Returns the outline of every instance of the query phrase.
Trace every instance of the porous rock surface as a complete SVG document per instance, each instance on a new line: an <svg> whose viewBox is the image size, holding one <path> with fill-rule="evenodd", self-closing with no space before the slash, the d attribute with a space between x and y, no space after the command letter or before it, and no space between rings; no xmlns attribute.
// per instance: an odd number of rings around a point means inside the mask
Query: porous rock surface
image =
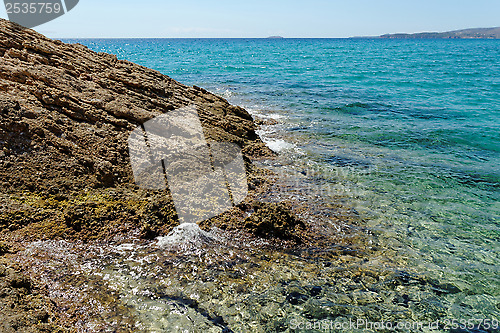
<svg viewBox="0 0 500 333"><path fill-rule="evenodd" d="M49 39L40 34L2 19L0 23L0 228L8 232L17 231L16 235L24 239L67 238L88 239L101 239L137 229L145 238L168 232L177 224L174 207L168 192L143 190L135 186L130 162L127 141L130 132L146 121L171 110L191 105L196 105L207 141L230 142L241 146L246 160L250 183L254 181L250 157L267 156L271 153L255 132L256 127L250 114L243 108L231 105L224 99L197 87L188 87L156 71L119 59L113 55L93 52L83 45L71 45Z"/></svg>

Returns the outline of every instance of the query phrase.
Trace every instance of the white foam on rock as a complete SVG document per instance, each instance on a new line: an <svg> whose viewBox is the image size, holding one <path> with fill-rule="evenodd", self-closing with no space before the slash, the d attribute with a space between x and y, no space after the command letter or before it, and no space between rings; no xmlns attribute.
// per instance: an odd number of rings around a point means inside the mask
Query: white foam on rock
<svg viewBox="0 0 500 333"><path fill-rule="evenodd" d="M285 116L280 114L274 113L268 113L266 114L257 112L253 112L252 115L254 115L258 117L263 119L282 120L288 118Z"/></svg>
<svg viewBox="0 0 500 333"><path fill-rule="evenodd" d="M122 244L116 247L115 249L117 252L124 253L128 251L133 251L137 249L137 247L135 244L129 243L125 243L127 244Z"/></svg>
<svg viewBox="0 0 500 333"><path fill-rule="evenodd" d="M272 150L277 153L290 149L295 148L295 144L290 143L280 139L275 139L277 140L264 140L268 147Z"/></svg>
<svg viewBox="0 0 500 333"><path fill-rule="evenodd" d="M174 228L167 236L162 237L158 237L156 245L160 247L164 247L174 245L201 244L206 243L210 243L217 240L217 237L213 233L204 231L195 223L184 223Z"/></svg>

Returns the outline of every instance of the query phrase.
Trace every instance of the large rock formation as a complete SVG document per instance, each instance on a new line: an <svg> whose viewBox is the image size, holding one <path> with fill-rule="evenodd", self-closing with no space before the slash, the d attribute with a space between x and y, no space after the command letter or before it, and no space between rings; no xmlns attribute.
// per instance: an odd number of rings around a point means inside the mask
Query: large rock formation
<svg viewBox="0 0 500 333"><path fill-rule="evenodd" d="M183 106L196 105L207 140L237 143L243 148L250 181L257 182L248 158L271 154L256 134L256 127L250 114L240 107L230 105L226 100L197 87L188 87L156 71L119 59L113 55L94 52L79 44L71 45L49 39L33 31L1 19L0 24L0 229L12 239L76 238L83 239L106 238L135 231L146 237L167 233L177 223L171 198L167 192L141 190L135 185L130 165L127 141L129 135L137 126L158 115ZM242 221L241 226L249 224Z"/></svg>
<svg viewBox="0 0 500 333"><path fill-rule="evenodd" d="M0 332L62 332L72 324L59 317L54 305L43 292L43 287L20 273L23 269L8 259L23 247L23 242L47 239L59 239L84 241L114 239L118 241L133 237L151 238L168 232L179 223L169 190L143 190L135 184L129 156L128 141L130 133L140 125L157 116L182 107L196 105L206 139L210 141L235 143L242 148L251 193L245 201L224 215L203 222L202 227L212 227L244 229L257 235L300 242L305 225L292 214L285 203L258 203L258 194L268 182L265 172L252 164L251 158L273 155L256 134L256 127L250 114L240 107L231 105L225 100L198 87L188 87L156 71L119 59L113 55L93 52L83 45L71 45L49 39L33 31L4 20L0 21Z"/></svg>

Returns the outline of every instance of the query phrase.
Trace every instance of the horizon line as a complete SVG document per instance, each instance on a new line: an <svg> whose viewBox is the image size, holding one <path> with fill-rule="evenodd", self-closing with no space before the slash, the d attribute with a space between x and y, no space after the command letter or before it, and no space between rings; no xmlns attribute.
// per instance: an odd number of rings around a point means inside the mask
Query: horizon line
<svg viewBox="0 0 500 333"><path fill-rule="evenodd" d="M361 36L360 37L354 36L352 37L282 37L278 38L268 37L50 37L53 39L267 39L272 40L295 39L339 39L362 38L381 38L378 36L369 36L365 37Z"/></svg>
<svg viewBox="0 0 500 333"><path fill-rule="evenodd" d="M49 37L47 38L59 40L70 39L137 39L202 39L227 39L240 40L251 39L274 40L283 40L290 39L288 40L299 39L362 39L385 40L408 40L403 38L385 38L381 36L362 36L340 37L285 37L281 38L259 37ZM418 38L421 39L433 39L456 40L468 40L470 39L475 40L479 39L490 40L499 40L494 38L439 38L429 37L427 38Z"/></svg>

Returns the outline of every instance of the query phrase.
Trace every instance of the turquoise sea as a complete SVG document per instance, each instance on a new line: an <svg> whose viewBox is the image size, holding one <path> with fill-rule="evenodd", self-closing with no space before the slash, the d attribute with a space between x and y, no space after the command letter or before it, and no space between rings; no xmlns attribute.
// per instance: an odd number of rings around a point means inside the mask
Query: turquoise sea
<svg viewBox="0 0 500 333"><path fill-rule="evenodd" d="M392 40L358 39L89 39L65 41L84 44L95 51L113 53L117 56L157 70L185 84L200 86L244 107L257 117L272 121L261 127L260 135L272 148L281 153L280 159L268 165L276 171L286 169L289 181L294 174L304 176L295 186L303 186L327 204L337 199L354 211L368 230L378 238L379 255L434 283L434 294L410 302L428 304L412 308L414 318L500 320L500 42L496 40ZM249 326L232 324L219 312L223 319L218 327L245 332ZM463 327L449 328L440 326L445 332L495 332L482 325L482 331ZM276 331L291 331L289 315L280 315L283 320ZM325 320L328 316L304 315L305 320ZM438 308L432 316L420 315L432 307ZM267 326L255 326L256 331L274 331ZM401 303L413 297L402 292ZM392 313L386 317L373 317L395 319L399 315ZM260 311L278 311L272 307Z"/></svg>

